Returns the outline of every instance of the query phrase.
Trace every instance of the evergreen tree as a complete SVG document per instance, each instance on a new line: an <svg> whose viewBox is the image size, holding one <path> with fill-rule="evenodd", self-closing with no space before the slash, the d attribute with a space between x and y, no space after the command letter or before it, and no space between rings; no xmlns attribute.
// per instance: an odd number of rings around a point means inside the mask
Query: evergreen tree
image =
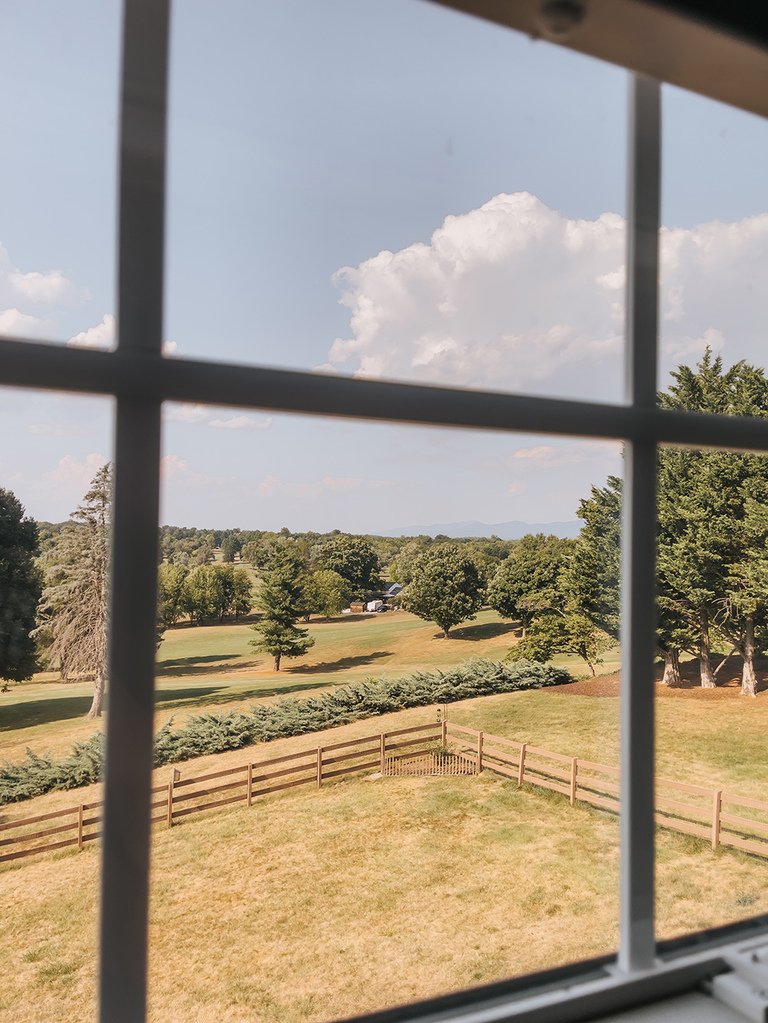
<svg viewBox="0 0 768 1023"><path fill-rule="evenodd" d="M315 643L306 631L296 627L296 621L306 614L306 573L303 555L291 541L282 541L276 547L268 571L264 574L258 596L257 602L263 613L261 620L251 628L260 636L249 644L274 657L274 671L279 671L282 658L301 656Z"/></svg>
<svg viewBox="0 0 768 1023"><path fill-rule="evenodd" d="M83 501L59 534L55 544L46 556L46 587L43 593L41 608L41 624L50 628L53 638L49 654L54 663L58 663L62 678L67 679L86 675L94 677L94 695L88 718L101 716L103 697L107 682L107 634L109 567L109 543L111 512L111 467L108 463L95 476Z"/></svg>
<svg viewBox="0 0 768 1023"><path fill-rule="evenodd" d="M36 522L24 516L24 508L11 491L0 488L0 680L20 682L30 678L37 667L35 643L32 633L36 624L36 611L41 592L41 579L35 560L38 548L38 531Z"/></svg>
<svg viewBox="0 0 768 1023"><path fill-rule="evenodd" d="M742 694L756 695L754 663L756 638L768 623L768 608L756 565L763 557L768 537L759 508L768 500L768 458L748 454L668 448L659 452L659 590L668 596L681 618L687 618L697 633L702 687L715 686L710 654L712 624L740 651L743 661ZM672 375L675 381L666 394L659 395L662 407L727 415L768 416L768 383L762 371L741 361L724 372L721 360L707 351L695 370L681 365Z"/></svg>
<svg viewBox="0 0 768 1023"><path fill-rule="evenodd" d="M473 619L482 602L482 589L478 570L474 561L463 553L457 544L436 544L422 553L413 563L411 580L406 591L404 604L407 610L421 618L435 622L442 629L445 639L449 638L449 629L467 619Z"/></svg>

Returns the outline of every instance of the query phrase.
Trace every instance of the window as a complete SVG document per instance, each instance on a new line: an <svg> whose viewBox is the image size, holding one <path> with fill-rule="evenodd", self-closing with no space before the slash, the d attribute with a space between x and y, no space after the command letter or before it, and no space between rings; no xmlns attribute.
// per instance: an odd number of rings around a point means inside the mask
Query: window
<svg viewBox="0 0 768 1023"><path fill-rule="evenodd" d="M629 370L626 404L614 405L381 382L163 357L162 350L164 196L168 5L160 0L125 0L119 213L119 342L113 352L0 339L0 383L114 396L116 407L110 722L108 732L101 918L101 1019L107 1023L144 1019L155 642L155 605L161 403L168 400L390 421L618 439L626 443L623 639L621 941L617 972L604 959L378 1016L389 1019L485 1006L490 1018L514 1014L508 1002L538 991L542 1006L559 999L561 1020L682 991L721 968L714 952L694 953L690 945L657 947L654 938L653 718L655 485L657 443L708 445L768 452L768 429L763 421L691 415L656 409L656 362L659 196L659 85L649 78L635 76L631 87L627 362ZM543 23L523 4L510 8L508 18L525 31L562 31L565 43L706 92L723 82L721 98L763 113L757 86L767 57L758 48L649 5L617 3L582 29L579 3L546 3ZM645 17L648 32L673 31L688 60L670 68L637 28ZM762 921L704 939L716 944L761 931ZM711 75L710 57L735 71L729 78ZM457 2L447 5L482 13L491 5Z"/></svg>

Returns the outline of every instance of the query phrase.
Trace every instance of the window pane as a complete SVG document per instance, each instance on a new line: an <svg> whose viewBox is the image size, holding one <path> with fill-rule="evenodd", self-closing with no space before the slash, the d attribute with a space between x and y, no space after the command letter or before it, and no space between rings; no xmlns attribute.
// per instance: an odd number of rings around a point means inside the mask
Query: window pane
<svg viewBox="0 0 768 1023"><path fill-rule="evenodd" d="M115 310L116 180L120 14L120 0L104 0L98 4L77 0L62 5L54 0L28 0L3 4L0 13L0 90L6 101L0 106L0 133L3 139L3 159L0 165L0 192L5 198L0 229L0 335L28 337L105 347L113 343Z"/></svg>
<svg viewBox="0 0 768 1023"><path fill-rule="evenodd" d="M103 584L106 531L95 519L69 519L78 506L88 505L88 516L106 503L89 492L111 453L111 400L4 389L0 393L0 543L3 553L0 563L0 761L0 841L0 899L3 905L0 939L8 979L0 999L0 1017L19 1020L78 1019L94 1015L96 983L96 910L99 880L98 826L103 719L89 719L101 663L95 648L103 632L105 609L97 595L107 590ZM37 525L22 521L23 513Z"/></svg>
<svg viewBox="0 0 768 1023"><path fill-rule="evenodd" d="M768 310L768 190L762 169L768 157L768 126L766 120L665 85L663 92L663 145L660 325L661 329L660 387L667 389L670 371L680 364L695 365L711 350L711 359L722 358L725 370L744 358L751 365L765 366L764 324ZM704 402L702 410L730 411Z"/></svg>
<svg viewBox="0 0 768 1023"><path fill-rule="evenodd" d="M165 411L161 605L167 626L158 654L158 717L160 762L156 775L159 822L153 840L150 1004L159 1018L200 1019L223 1012L328 1019L402 1003L609 952L616 948L618 649L596 622L615 632L616 574L609 571L587 584L585 551L575 552L582 498L606 507L600 542L617 559L616 472L620 470L619 445L167 405ZM520 645L525 622L528 651L583 680L504 657ZM254 609L227 602L226 588L239 572L253 588ZM294 629L298 648L275 642L275 623ZM592 763L576 774L578 800L569 806L574 756ZM518 790L520 743L527 743L525 784ZM173 825L167 828L168 785L173 767ZM606 799L613 812L589 805L594 796ZM230 798L235 803L196 811L195 807ZM483 772L475 774L481 730ZM468 773L417 775L427 769ZM249 761L253 804L247 807ZM593 620L576 613L589 603Z"/></svg>
<svg viewBox="0 0 768 1023"><path fill-rule="evenodd" d="M463 15L412 0L257 3L228 0L224 5L193 2L174 7L171 89L167 336L183 354L354 375L611 400L622 399L625 160L625 72Z"/></svg>
<svg viewBox="0 0 768 1023"><path fill-rule="evenodd" d="M658 640L662 657L657 666L657 805L660 825L657 838L657 905L659 937L669 938L765 913L768 876L768 807L763 749L766 720L765 550L768 539L768 459L759 455L667 448L660 452L658 585L660 617Z"/></svg>

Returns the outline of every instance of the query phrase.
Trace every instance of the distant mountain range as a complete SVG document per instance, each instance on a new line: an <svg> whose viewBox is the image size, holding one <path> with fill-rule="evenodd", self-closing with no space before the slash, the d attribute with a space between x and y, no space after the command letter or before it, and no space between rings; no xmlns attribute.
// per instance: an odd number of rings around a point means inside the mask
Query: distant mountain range
<svg viewBox="0 0 768 1023"><path fill-rule="evenodd" d="M392 537L426 535L430 536L443 535L453 538L486 537L496 536L503 540L516 540L529 533L540 533L566 538L572 538L577 536L582 525L580 521L533 523L514 521L492 524L488 524L473 520L473 521L406 526L388 530L377 530L373 535Z"/></svg>

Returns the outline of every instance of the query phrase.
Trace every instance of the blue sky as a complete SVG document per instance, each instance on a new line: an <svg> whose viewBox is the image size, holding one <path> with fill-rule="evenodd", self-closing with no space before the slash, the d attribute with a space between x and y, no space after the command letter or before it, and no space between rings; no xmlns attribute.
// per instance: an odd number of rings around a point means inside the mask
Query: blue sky
<svg viewBox="0 0 768 1023"><path fill-rule="evenodd" d="M621 401L626 77L622 71L417 0L176 0L172 35L166 338L175 354L343 373ZM622 465L616 445L339 422L183 406L166 410L163 520L181 524L304 529L386 529L411 522L573 519L579 498ZM115 166L119 6L114 0L8 0L0 11L1 130L8 147L0 172L0 332L87 344L109 344L114 330ZM768 129L758 118L665 87L662 312L662 372L712 346L729 362L742 357L764 365L762 333L768 299L768 206L763 168L768 164ZM110 448L110 402L2 391L0 406L0 478L39 519L64 519Z"/></svg>

